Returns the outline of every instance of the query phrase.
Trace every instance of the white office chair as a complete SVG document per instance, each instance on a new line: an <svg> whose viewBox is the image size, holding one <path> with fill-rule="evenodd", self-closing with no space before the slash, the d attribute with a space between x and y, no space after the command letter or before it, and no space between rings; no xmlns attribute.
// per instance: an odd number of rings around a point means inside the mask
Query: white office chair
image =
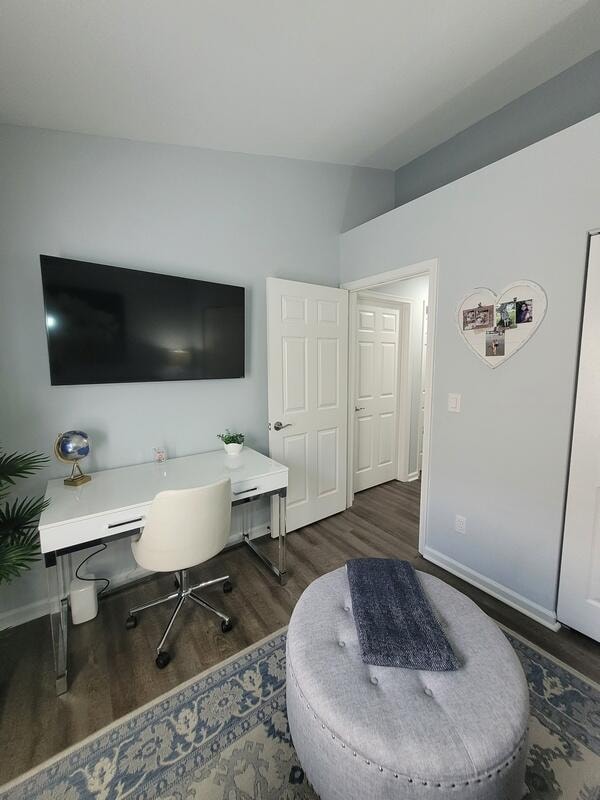
<svg viewBox="0 0 600 800"><path fill-rule="evenodd" d="M157 647L156 665L162 669L170 662L170 655L163 647L177 615L187 598L220 617L223 633L232 629L231 619L196 594L197 590L222 582L224 592L230 592L233 588L228 575L189 587L187 570L208 560L224 549L230 535L231 513L231 483L228 478L211 485L183 490L171 490L160 492L154 499L141 535L138 540L132 542L132 549L136 562L141 566L152 571L176 573L177 591L135 608L130 609L126 627L133 628L137 625L137 613L148 608L176 599L176 604L169 622Z"/></svg>

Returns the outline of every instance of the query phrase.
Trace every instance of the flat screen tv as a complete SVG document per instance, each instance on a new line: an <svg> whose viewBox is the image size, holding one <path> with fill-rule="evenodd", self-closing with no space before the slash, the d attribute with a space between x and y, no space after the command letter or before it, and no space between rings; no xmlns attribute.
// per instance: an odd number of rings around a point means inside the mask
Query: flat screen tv
<svg viewBox="0 0 600 800"><path fill-rule="evenodd" d="M49 256L40 255L51 380L56 385L236 378L245 377L245 290L240 287Z"/></svg>

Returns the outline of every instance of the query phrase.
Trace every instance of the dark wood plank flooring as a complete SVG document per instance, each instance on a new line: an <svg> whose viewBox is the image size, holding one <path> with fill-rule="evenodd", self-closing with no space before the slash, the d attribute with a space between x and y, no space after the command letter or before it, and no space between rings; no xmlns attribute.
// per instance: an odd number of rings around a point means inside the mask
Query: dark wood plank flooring
<svg viewBox="0 0 600 800"><path fill-rule="evenodd" d="M211 562L191 572L195 581L230 573L235 588L232 594L222 595L218 589L208 590L216 603L230 612L235 621L234 630L224 635L216 619L191 604L180 614L169 647L174 660L161 672L154 665L154 649L171 611L164 605L141 614L137 629L126 631L124 624L129 607L172 590L172 575L156 576L102 598L97 619L70 629L70 691L58 699L54 693L52 649L47 618L38 619L0 635L0 785L120 717L285 625L301 592L314 578L344 564L349 556L382 556L409 559L420 569L434 574L471 596L489 615L600 683L600 646L588 639L564 628L557 634L422 559L417 551L420 483L403 484L394 481L357 494L353 508L288 535L289 581L285 587L279 586L273 576L247 548L241 546L222 553ZM274 542L265 539L263 547L274 550Z"/></svg>

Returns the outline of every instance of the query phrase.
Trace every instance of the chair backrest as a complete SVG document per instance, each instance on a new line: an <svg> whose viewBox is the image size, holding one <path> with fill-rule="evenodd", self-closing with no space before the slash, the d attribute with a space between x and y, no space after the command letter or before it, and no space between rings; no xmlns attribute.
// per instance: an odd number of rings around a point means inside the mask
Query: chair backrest
<svg viewBox="0 0 600 800"><path fill-rule="evenodd" d="M142 533L134 548L134 554L137 562L146 569L169 572L187 569L210 559L224 548L230 536L231 516L231 480L227 478L211 485L181 490L168 490L161 492L154 498Z"/></svg>

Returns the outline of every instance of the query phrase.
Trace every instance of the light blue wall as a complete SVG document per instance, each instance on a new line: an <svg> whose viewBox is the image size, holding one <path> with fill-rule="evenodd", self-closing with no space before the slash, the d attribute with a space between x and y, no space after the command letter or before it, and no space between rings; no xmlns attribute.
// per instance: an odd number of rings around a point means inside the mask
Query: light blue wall
<svg viewBox="0 0 600 800"><path fill-rule="evenodd" d="M76 427L90 432L94 451L85 466L90 470L149 461L155 444L165 444L171 456L217 448L216 433L228 426L245 430L250 446L267 450L267 404L265 279L268 275L337 286L339 279L339 233L393 208L393 172L150 144L0 125L0 441L5 448L49 451L57 432ZM246 286L248 303L247 378L240 380L67 387L50 387L43 314L39 259L40 252ZM0 613L44 598L45 580L41 568L0 590ZM101 567L112 574L132 569L127 547L117 547ZM65 467L55 464L29 486L40 490L47 477L62 475Z"/></svg>
<svg viewBox="0 0 600 800"><path fill-rule="evenodd" d="M590 116L600 112L600 50L557 76L529 92L396 171L396 205L399 206L479 169Z"/></svg>
<svg viewBox="0 0 600 800"><path fill-rule="evenodd" d="M465 570L473 570L497 591L549 619L555 610L588 231L600 227L600 115L595 116L386 214L342 236L342 280L349 281L432 258L439 258L438 303L433 393L432 451L428 509L427 545ZM470 352L459 333L456 318L457 305L472 288L486 286L498 291L522 278L536 281L548 295L547 317L527 345L497 369L491 370ZM447 413L447 396L451 391L463 394L461 414ZM467 516L467 535L453 531L455 513Z"/></svg>

